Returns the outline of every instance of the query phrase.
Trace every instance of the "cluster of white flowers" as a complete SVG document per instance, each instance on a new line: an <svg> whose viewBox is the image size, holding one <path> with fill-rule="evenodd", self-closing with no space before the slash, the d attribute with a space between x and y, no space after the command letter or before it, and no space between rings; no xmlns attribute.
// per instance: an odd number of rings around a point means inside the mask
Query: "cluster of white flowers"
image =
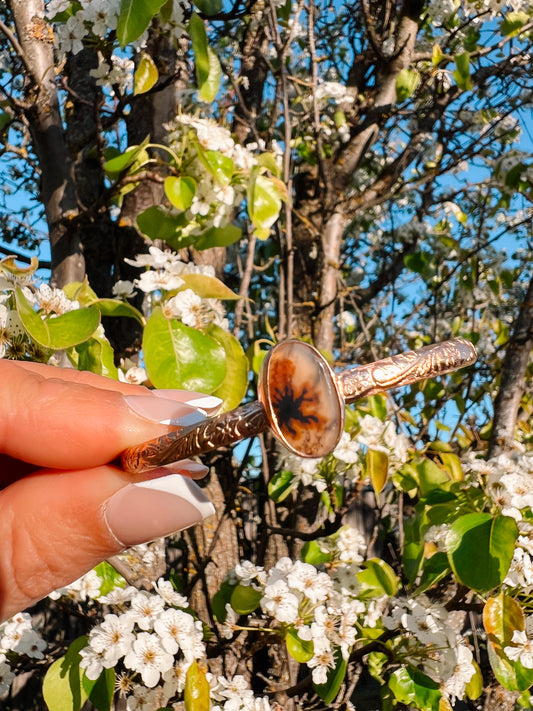
<svg viewBox="0 0 533 711"><path fill-rule="evenodd" d="M464 698L466 685L476 672L472 652L461 633L464 623L464 613L448 612L444 606L430 600L424 594L414 598L409 598L403 601L396 600L391 612L383 620L385 627L392 630L400 629L404 631L408 657L411 656L413 663L417 665L421 663L426 673L441 685L441 689L450 699Z"/></svg>
<svg viewBox="0 0 533 711"><path fill-rule="evenodd" d="M211 689L211 697L216 703L211 707L211 711L271 711L271 707L267 697L256 697L249 688L246 680L243 676L237 675L230 680L223 676L215 677L210 677Z"/></svg>
<svg viewBox="0 0 533 711"><path fill-rule="evenodd" d="M88 679L96 680L104 669L122 666L124 670L116 684L125 698L127 711L143 710L152 711L171 704L184 692L187 671L193 662L206 658L202 623L188 612L188 600L174 590L170 582L160 578L153 593L130 586L115 589L97 600L114 608L115 612L106 614L102 622L90 630L87 646L80 651L81 659L80 665ZM266 698L256 698L240 676L230 681L224 677L207 674L213 700L221 711L269 711L270 707Z"/></svg>
<svg viewBox="0 0 533 711"><path fill-rule="evenodd" d="M258 146L250 144L246 147L234 142L230 131L213 120L187 114L181 114L168 126L169 134L169 146L180 157L182 164L187 166L187 175L195 180L196 190L190 206L185 212L188 224L183 231L183 235L194 234L212 227L224 227L233 220L234 211L244 200L251 170L257 163L257 159L252 151ZM214 166L212 170L207 167L202 151L212 151L224 158L224 167L219 170Z"/></svg>
<svg viewBox="0 0 533 711"><path fill-rule="evenodd" d="M31 283L31 277L23 269L18 273L11 273L9 269L0 268L0 358L24 359L29 356L36 360L41 360L45 355L38 345L30 341L17 310L15 299L15 289L20 288L24 297L30 305L43 316L55 317L73 310L79 309L79 303L68 298L63 290L54 288L42 282L38 287Z"/></svg>
<svg viewBox="0 0 533 711"><path fill-rule="evenodd" d="M344 480L355 481L364 476L366 466L365 461L367 449L377 450L388 455L389 472L394 471L407 461L409 444L408 438L402 433L398 433L390 420L384 420L365 414L359 421L359 427L354 433L344 432L334 452L324 459L302 458L286 451L280 456L280 469L291 472L295 479L295 484L300 483L304 486L313 486L320 492L326 490L329 481Z"/></svg>
<svg viewBox="0 0 533 711"><path fill-rule="evenodd" d="M10 619L0 624L0 699L7 693L15 676L12 667L8 661L8 654L11 660L13 655L24 655L33 659L43 659L47 643L33 627L31 616L27 613L18 613Z"/></svg>
<svg viewBox="0 0 533 711"><path fill-rule="evenodd" d="M121 94L132 91L135 63L127 57L121 57L113 53L107 62L104 59L100 52L98 68L90 70L90 75L96 79L96 84L100 86L109 87L111 95L114 95L114 87L118 87Z"/></svg>
<svg viewBox="0 0 533 711"><path fill-rule="evenodd" d="M312 642L314 652L307 665L312 671L313 681L318 684L326 683L328 671L336 665L336 650L347 660L358 635L358 623L366 623L367 604L358 599L348 590L338 585L336 578L318 570L313 565L283 557L268 571L245 560L236 566L230 577L245 586L250 586L261 592L260 606L263 613L277 625L290 625L303 642ZM351 534L344 532L345 539L344 544L353 542ZM353 565L349 561L348 566L353 576Z"/></svg>
<svg viewBox="0 0 533 711"><path fill-rule="evenodd" d="M530 0L468 0L464 1L456 0L431 0L428 5L428 11L429 15L434 22L438 24L444 23L444 22L459 11L464 18L471 17L486 16L494 17L503 11L507 10L522 11L530 11L532 5Z"/></svg>
<svg viewBox="0 0 533 711"><path fill-rule="evenodd" d="M184 324L192 327L201 328L213 323L227 330L228 326L224 308L220 300L212 298L202 298L190 288L184 288L185 284L183 277L190 274L197 274L214 277L215 273L214 268L209 265L198 265L183 262L176 253L151 246L148 254L138 255L135 260L125 259L127 263L140 268L147 268L135 281L135 285L143 292L148 295L156 292L170 292L181 289L178 293L163 300L161 305L166 317L180 319Z"/></svg>
<svg viewBox="0 0 533 711"><path fill-rule="evenodd" d="M46 18L54 23L54 37L57 50L60 55L67 53L77 54L82 51L88 37L93 47L95 40L101 42L105 47L105 52L98 50L99 62L98 67L90 71L97 84L106 88L112 97L117 88L121 94L132 92L135 64L131 58L122 54L109 53L110 42L118 24L122 0L79 0L75 3L70 0L46 0ZM179 39L184 31L185 10L188 4L186 0L174 0L170 5L166 4L165 17L160 19L159 30L167 34L171 42ZM144 47L149 33L146 30L139 38L129 45L135 51ZM68 16L61 15L68 11Z"/></svg>
<svg viewBox="0 0 533 711"><path fill-rule="evenodd" d="M501 510L503 514L514 518L518 522L528 526L524 520L524 513L529 512L533 507L533 456L517 451L511 454L507 453L486 461L470 458L465 458L464 465L465 471L474 473L484 478L484 484L488 495Z"/></svg>

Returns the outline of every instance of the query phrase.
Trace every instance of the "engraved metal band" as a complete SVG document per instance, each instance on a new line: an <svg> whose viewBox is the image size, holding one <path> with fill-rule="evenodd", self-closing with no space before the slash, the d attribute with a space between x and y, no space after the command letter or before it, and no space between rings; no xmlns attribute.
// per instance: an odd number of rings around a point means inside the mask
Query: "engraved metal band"
<svg viewBox="0 0 533 711"><path fill-rule="evenodd" d="M270 423L262 402L255 401L208 419L200 423L171 432L151 441L124 450L121 459L124 470L131 473L138 473L222 447L259 434L269 428ZM343 399L349 403L367 396L450 372L471 365L476 359L476 350L470 342L460 337L446 342L427 346L415 351L409 351L380 360L370 364L347 369L336 375L336 386Z"/></svg>

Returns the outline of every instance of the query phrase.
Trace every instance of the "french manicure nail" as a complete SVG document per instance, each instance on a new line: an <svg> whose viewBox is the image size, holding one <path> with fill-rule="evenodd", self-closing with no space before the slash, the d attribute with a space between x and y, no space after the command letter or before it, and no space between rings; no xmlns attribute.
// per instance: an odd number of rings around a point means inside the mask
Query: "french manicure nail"
<svg viewBox="0 0 533 711"><path fill-rule="evenodd" d="M196 408L186 403L160 397L129 395L123 398L131 410L137 414L149 420L163 424L176 424L184 426L196 424L203 419L203 414Z"/></svg>
<svg viewBox="0 0 533 711"><path fill-rule="evenodd" d="M149 480L129 484L115 493L104 505L104 517L109 529L115 538L125 547L147 542L182 530L196 524L215 513L215 509L200 487L190 479L180 474L173 474L162 476L157 474L163 470L154 470Z"/></svg>
<svg viewBox="0 0 533 711"><path fill-rule="evenodd" d="M190 459L184 459L164 466L169 472L173 472L191 477L193 479L197 479L204 478L209 471L209 468L203 464Z"/></svg>
<svg viewBox="0 0 533 711"><path fill-rule="evenodd" d="M218 410L222 404L223 400L215 396L209 395L204 395L200 393L191 393L190 399L186 399L182 401L192 407L202 410L207 415L212 414ZM164 389L152 391L155 396L166 398L171 398L173 393L177 392L175 391Z"/></svg>

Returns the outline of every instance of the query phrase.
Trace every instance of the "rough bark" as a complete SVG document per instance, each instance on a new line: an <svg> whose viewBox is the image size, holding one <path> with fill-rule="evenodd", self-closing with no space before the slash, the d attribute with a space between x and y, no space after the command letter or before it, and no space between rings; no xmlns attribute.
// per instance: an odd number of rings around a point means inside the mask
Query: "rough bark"
<svg viewBox="0 0 533 711"><path fill-rule="evenodd" d="M512 449L520 404L525 388L525 376L533 348L533 277L529 284L528 289L520 307L513 331L510 337L502 367L499 390L494 405L493 425L488 450L488 458L493 457Z"/></svg>
<svg viewBox="0 0 533 711"><path fill-rule="evenodd" d="M61 286L71 281L82 280L85 273L85 266L79 234L73 219L77 213L77 203L69 156L67 150L59 106L54 69L53 40L48 27L44 22L44 4L42 0L10 0L9 5L14 19L19 42L22 48L26 79L25 94L27 105L25 112L33 139L34 148L39 159L41 186L41 199L45 209L52 255L52 280L56 285Z"/></svg>
<svg viewBox="0 0 533 711"><path fill-rule="evenodd" d="M107 203L103 199L105 192L103 164L103 139L100 134L101 128L98 124L98 112L103 99L95 80L89 72L98 67L98 56L95 50L87 48L77 54L68 57L66 68L66 77L70 94L66 119L66 137L68 148L73 165L73 170L80 210L77 228L82 236L87 277L92 288L100 297L110 297L115 279L113 273L114 260L113 243L114 224L110 217Z"/></svg>

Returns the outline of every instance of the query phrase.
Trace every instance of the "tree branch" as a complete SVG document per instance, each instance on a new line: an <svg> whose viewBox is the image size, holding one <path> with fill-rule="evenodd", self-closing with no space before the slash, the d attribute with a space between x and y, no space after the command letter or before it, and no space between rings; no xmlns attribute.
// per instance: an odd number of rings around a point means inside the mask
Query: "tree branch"
<svg viewBox="0 0 533 711"><path fill-rule="evenodd" d="M499 391L494 404L494 414L492 432L489 442L488 453L489 459L512 449L514 439L518 413L525 386L525 376L533 347L533 276L518 313L513 332L509 340L502 368Z"/></svg>

